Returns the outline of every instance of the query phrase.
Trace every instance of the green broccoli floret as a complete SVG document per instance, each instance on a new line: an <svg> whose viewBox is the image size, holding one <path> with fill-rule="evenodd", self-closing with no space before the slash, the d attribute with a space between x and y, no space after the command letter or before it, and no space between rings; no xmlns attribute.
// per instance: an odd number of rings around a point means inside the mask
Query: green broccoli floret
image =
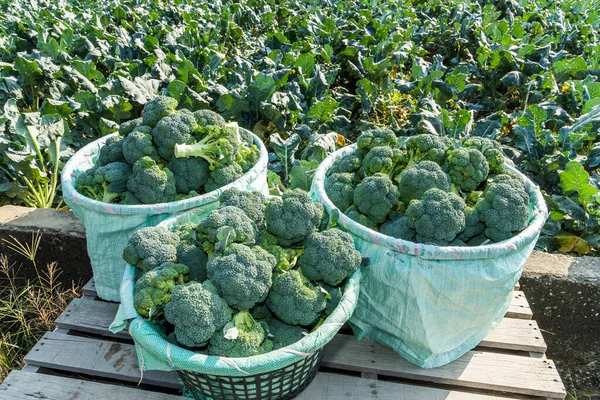
<svg viewBox="0 0 600 400"><path fill-rule="evenodd" d="M276 268L283 271L292 269L296 264L298 258L302 253L303 249L284 248L278 245L276 237L265 230L262 230L259 234L256 244L274 256L276 260Z"/></svg>
<svg viewBox="0 0 600 400"><path fill-rule="evenodd" d="M125 160L123 153L123 142L124 138L120 136L114 136L107 139L102 147L99 152L98 160L97 161L97 165L102 166L114 162L124 162Z"/></svg>
<svg viewBox="0 0 600 400"><path fill-rule="evenodd" d="M127 136L124 138L122 146L124 159L131 165L134 165L138 159L146 156L154 160L158 160L158 153L152 142L151 134L145 133L143 129L137 130L137 128Z"/></svg>
<svg viewBox="0 0 600 400"><path fill-rule="evenodd" d="M146 103L143 110L143 124L152 127L156 126L159 121L165 117L175 112L175 110L178 105L178 101L173 98L165 96L158 96Z"/></svg>
<svg viewBox="0 0 600 400"><path fill-rule="evenodd" d="M143 204L132 192L128 191L123 195L123 198L122 203L125 205L139 205Z"/></svg>
<svg viewBox="0 0 600 400"><path fill-rule="evenodd" d="M200 158L183 158L181 159L173 158L168 162L168 167L172 172L174 176L176 190L178 194L187 194L193 191L197 191L205 185L210 176L209 167L208 162Z"/></svg>
<svg viewBox="0 0 600 400"><path fill-rule="evenodd" d="M355 248L353 239L351 235L336 228L332 228L321 232L316 232L312 234L306 239L303 253L298 260L298 264L305 276L312 281L321 281L329 285L337 286L360 267L362 260L361 254Z"/></svg>
<svg viewBox="0 0 600 400"><path fill-rule="evenodd" d="M238 243L233 243L224 250L222 254L218 254L209 259L207 266L207 277L212 281L221 297L233 308L240 310L248 310L258 303L263 302L266 298L272 283L272 272L276 265L275 257L260 247L256 246L251 247Z"/></svg>
<svg viewBox="0 0 600 400"><path fill-rule="evenodd" d="M205 185L204 186L205 192L210 192L218 189L235 181L243 176L243 171L241 167L236 162L231 164L227 164L216 168L210 172L210 176Z"/></svg>
<svg viewBox="0 0 600 400"><path fill-rule="evenodd" d="M173 201L176 194L174 174L168 168L159 166L156 162L149 157L142 157L133 165L133 172L128 182L128 190L132 192L143 204L153 204Z"/></svg>
<svg viewBox="0 0 600 400"><path fill-rule="evenodd" d="M482 198L476 206L477 211L481 220L486 225L485 235L494 241L499 242L511 238L527 227L529 196L523 189L518 189L508 183L493 183L487 185Z"/></svg>
<svg viewBox="0 0 600 400"><path fill-rule="evenodd" d="M411 200L421 198L424 193L428 190L434 188L440 189L446 191L450 191L451 187L450 178L442 169L438 164L432 161L422 161L407 168L397 175L395 179L398 183L399 200L408 206Z"/></svg>
<svg viewBox="0 0 600 400"><path fill-rule="evenodd" d="M358 137L357 142L357 147L360 152L365 153L375 147L383 146L392 147L396 147L397 143L397 138L395 134L391 129L385 128L381 129L377 128L378 129L371 129L364 132Z"/></svg>
<svg viewBox="0 0 600 400"><path fill-rule="evenodd" d="M377 230L377 224L370 219L365 215L359 212L356 206L353 205L347 209L344 213L345 215L354 221L370 229Z"/></svg>
<svg viewBox="0 0 600 400"><path fill-rule="evenodd" d="M270 292L267 298L266 303L270 310L282 321L288 324L308 326L315 322L319 319L321 312L325 309L328 296L325 291L320 288L315 286L302 274L301 270L290 270L279 274L275 274Z"/></svg>
<svg viewBox="0 0 600 400"><path fill-rule="evenodd" d="M465 212L465 228L457 235L457 239L458 239L464 242L468 242L472 238L479 235L485 231L485 225L481 221L478 213L476 207L466 207Z"/></svg>
<svg viewBox="0 0 600 400"><path fill-rule="evenodd" d="M362 177L370 176L376 173L382 173L391 176L397 165L404 156L403 152L399 149L385 146L378 146L372 148L365 156L359 171L359 175Z"/></svg>
<svg viewBox="0 0 600 400"><path fill-rule="evenodd" d="M232 311L225 301L219 296L215 287L209 280L202 283L192 282L186 285L177 285L171 294L171 300L165 307L165 319L175 327L174 331L177 341L181 344L190 348L205 346L213 336L221 330L232 318Z"/></svg>
<svg viewBox="0 0 600 400"><path fill-rule="evenodd" d="M273 342L273 351L295 343L304 338L309 332L304 327L292 325L289 325L273 317L265 320L268 328L268 338Z"/></svg>
<svg viewBox="0 0 600 400"><path fill-rule="evenodd" d="M400 215L395 218L388 220L381 225L380 229L380 233L389 236L399 239L410 241L414 241L416 235L415 230L411 228L410 224L406 215Z"/></svg>
<svg viewBox="0 0 600 400"><path fill-rule="evenodd" d="M81 172L77 176L75 186L77 190L85 196L94 200L101 201L107 203L111 203L119 198L120 193L111 192L108 188L108 181L101 184L97 183L95 179L95 175L97 168L97 166Z"/></svg>
<svg viewBox="0 0 600 400"><path fill-rule="evenodd" d="M199 128L193 113L188 110L180 110L161 119L151 131L153 142L158 152L159 156L165 159L170 159L174 153L175 145L182 144L192 143L195 141L194 132Z"/></svg>
<svg viewBox="0 0 600 400"><path fill-rule="evenodd" d="M193 113L197 123L200 129L206 129L204 128L210 126L225 127L226 123L225 119L219 114L207 109L201 109L203 110L198 110Z"/></svg>
<svg viewBox="0 0 600 400"><path fill-rule="evenodd" d="M216 356L235 358L246 357L267 353L273 350L273 344L267 336L267 332L264 328L261 323L255 321L252 316L248 311L239 311L233 318L223 329L222 331L216 332L215 336L210 340L209 349L209 354Z"/></svg>
<svg viewBox="0 0 600 400"><path fill-rule="evenodd" d="M451 192L446 192L436 188L426 191L420 200L413 200L407 208L406 213L410 227L415 229L417 241L421 243L432 243L442 246L447 245L456 238L457 234L465 228L465 202L461 197Z"/></svg>
<svg viewBox="0 0 600 400"><path fill-rule="evenodd" d="M357 185L353 196L353 200L359 211L365 215L371 220L376 223L383 223L392 209L398 205L398 189L386 174L377 173L364 179Z"/></svg>
<svg viewBox="0 0 600 400"><path fill-rule="evenodd" d="M240 165L244 173L251 169L258 161L260 157L260 151L258 147L253 143L249 145L242 139L240 134L239 141L239 148L235 159L236 163Z"/></svg>
<svg viewBox="0 0 600 400"><path fill-rule="evenodd" d="M463 241L457 238L456 238L448 244L448 246L463 247L467 246L467 244Z"/></svg>
<svg viewBox="0 0 600 400"><path fill-rule="evenodd" d="M265 228L265 210L267 199L261 192L252 191L244 191L237 188L229 188L222 193L219 199L221 206L233 206L242 210L254 223L258 230Z"/></svg>
<svg viewBox="0 0 600 400"><path fill-rule="evenodd" d="M132 173L132 169L126 162L114 162L98 167L95 172L94 179L96 183L104 185L106 182L106 187L109 191L120 194L127 192L127 182Z"/></svg>
<svg viewBox="0 0 600 400"><path fill-rule="evenodd" d="M134 301L134 305L139 314L152 319L162 314L163 308L171 299L171 294L176 285L181 285L188 281L189 268L186 265L169 262L162 264L158 267L143 274L136 283Z"/></svg>
<svg viewBox="0 0 600 400"><path fill-rule="evenodd" d="M180 144L176 144L174 150L174 154L176 158L199 157L203 158L209 162L211 170L225 165L234 163L240 146L239 132L237 123L229 123L222 127L210 126L205 129L202 135L196 135L200 138L196 143Z"/></svg>
<svg viewBox="0 0 600 400"><path fill-rule="evenodd" d="M489 172L492 174L502 174L504 170L504 157L500 145L497 141L486 138L478 137L473 137L463 142L463 146L467 148L473 148L478 150L483 153L489 165Z"/></svg>
<svg viewBox="0 0 600 400"><path fill-rule="evenodd" d="M450 177L452 183L457 187L464 191L474 191L480 183L485 181L489 172L489 165L482 153L478 150L471 148L460 148L448 151L444 169Z"/></svg>
<svg viewBox="0 0 600 400"><path fill-rule="evenodd" d="M125 136L127 135L134 130L137 126L142 125L143 121L143 118L136 118L138 119L131 120L121 123L119 127L118 132L121 136Z"/></svg>
<svg viewBox="0 0 600 400"><path fill-rule="evenodd" d="M328 284L323 284L322 287L329 295L329 298L327 299L327 303L326 307L324 311L325 316L331 315L341 300L343 292L341 287L337 287L326 285Z"/></svg>
<svg viewBox="0 0 600 400"><path fill-rule="evenodd" d="M148 227L137 230L131 237L123 252L123 257L126 262L137 267L145 272L153 269L164 263L177 261L177 247L180 240L178 235L161 227Z"/></svg>
<svg viewBox="0 0 600 400"><path fill-rule="evenodd" d="M359 170L361 166L363 158L362 154L358 151L354 151L348 154L347 154L340 159L335 162L333 166L329 169L328 174L331 175L337 173L352 173Z"/></svg>
<svg viewBox="0 0 600 400"><path fill-rule="evenodd" d="M446 158L446 151L452 147L452 140L446 137L442 137L431 134L420 134L408 138L405 144L408 154L408 159L407 168L424 160L435 162L442 166Z"/></svg>
<svg viewBox="0 0 600 400"><path fill-rule="evenodd" d="M525 190L525 186L523 180L518 176L511 173L505 170L503 174L501 174L492 176L488 176L487 185L494 183L502 183L507 184L517 190L521 191Z"/></svg>
<svg viewBox="0 0 600 400"><path fill-rule="evenodd" d="M490 244L494 243L494 241L486 237L485 234L480 234L470 239L467 243L468 246L479 246L484 244Z"/></svg>
<svg viewBox="0 0 600 400"><path fill-rule="evenodd" d="M250 218L239 208L232 206L225 206L211 211L197 226L195 231L203 238L205 238L214 245L216 251L221 251L227 247L230 243L237 243L254 244L256 239L256 227Z"/></svg>
<svg viewBox="0 0 600 400"><path fill-rule="evenodd" d="M326 180L324 184L324 188L329 198L338 209L345 210L351 206L353 201L354 187L353 175L349 173L336 173L330 175Z"/></svg>
<svg viewBox="0 0 600 400"><path fill-rule="evenodd" d="M201 242L197 240L195 229L195 224L189 223L178 227L174 232L179 236L180 241L177 247L177 261L188 266L190 268L189 279L199 282L204 282L207 278L206 265L208 260L208 256L204 250Z"/></svg>
<svg viewBox="0 0 600 400"><path fill-rule="evenodd" d="M250 310L250 312L256 321L264 321L274 317L268 308L265 303L260 303L256 305Z"/></svg>
<svg viewBox="0 0 600 400"><path fill-rule="evenodd" d="M321 204L313 202L309 194L301 189L295 189L284 192L281 197L272 198L267 204L265 211L265 218L267 230L277 237L279 244L283 246L289 246L302 241L317 229L324 214L324 210Z"/></svg>

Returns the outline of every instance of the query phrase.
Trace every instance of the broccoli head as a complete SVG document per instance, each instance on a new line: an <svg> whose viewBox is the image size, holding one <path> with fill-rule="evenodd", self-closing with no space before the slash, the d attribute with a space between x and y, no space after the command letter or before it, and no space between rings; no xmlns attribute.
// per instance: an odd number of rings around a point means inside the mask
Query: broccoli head
<svg viewBox="0 0 600 400"><path fill-rule="evenodd" d="M482 153L478 150L471 148L460 148L448 151L446 161L444 168L450 177L452 183L457 187L466 192L475 190L480 183L484 182L488 175L489 171L489 165Z"/></svg>
<svg viewBox="0 0 600 400"><path fill-rule="evenodd" d="M207 193L218 189L235 181L243 176L243 172L242 167L235 163L226 164L216 168L210 172L210 176L205 185L204 188Z"/></svg>
<svg viewBox="0 0 600 400"><path fill-rule="evenodd" d="M329 169L328 174L331 175L337 173L352 173L358 171L362 164L363 157L361 153L357 151L354 151L345 155L340 159L335 162L333 166Z"/></svg>
<svg viewBox="0 0 600 400"><path fill-rule="evenodd" d="M142 157L134 163L132 174L128 182L128 188L143 204L153 204L173 201L176 194L174 174L168 168L159 166L156 162L149 157Z"/></svg>
<svg viewBox="0 0 600 400"><path fill-rule="evenodd" d="M216 332L215 336L211 339L208 350L210 355L225 357L236 358L247 357L266 353L273 350L273 343L268 339L267 332L264 328L261 323L255 321L251 314L247 311L239 311L233 318L221 331Z"/></svg>
<svg viewBox="0 0 600 400"><path fill-rule="evenodd" d="M359 151L365 153L375 147L383 146L392 147L396 147L397 143L397 138L395 134L391 129L385 128L382 129L378 128L376 129L371 129L364 132L357 138L357 147Z"/></svg>
<svg viewBox="0 0 600 400"><path fill-rule="evenodd" d="M119 135L125 136L127 135L134 130L137 126L142 125L143 121L143 118L138 118L136 119L127 121L120 124L118 131Z"/></svg>
<svg viewBox="0 0 600 400"><path fill-rule="evenodd" d="M387 175L391 175L395 169L396 166L404 156L403 152L399 149L386 146L378 146L372 148L364 157L359 173L360 177L364 177L372 175L376 173L382 173Z"/></svg>
<svg viewBox="0 0 600 400"><path fill-rule="evenodd" d="M243 171L246 172L252 168L258 161L260 157L260 151L258 147L253 143L253 139L249 144L243 139L239 129L238 130L239 139L238 137L239 147L235 161L241 166Z"/></svg>
<svg viewBox="0 0 600 400"><path fill-rule="evenodd" d="M303 253L298 260L298 264L305 276L312 281L321 281L329 285L337 286L360 267L362 260L361 254L355 248L353 239L351 235L336 228L332 228L321 232L316 232L312 234L306 239Z"/></svg>
<svg viewBox="0 0 600 400"><path fill-rule="evenodd" d="M256 239L256 227L250 218L239 208L232 206L225 206L213 210L197 225L196 230L202 237L207 239L211 243L215 245L215 250L220 251L224 249L231 243L239 243L254 244Z"/></svg>
<svg viewBox="0 0 600 400"><path fill-rule="evenodd" d="M438 164L432 161L422 161L407 168L397 175L395 179L398 183L399 200L408 205L411 200L420 198L428 190L434 188L440 189L446 191L450 191L451 187L450 178L442 169Z"/></svg>
<svg viewBox="0 0 600 400"><path fill-rule="evenodd" d="M291 270L277 274L273 278L273 283L266 301L268 307L280 320L288 324L308 326L315 322L319 319L321 312L325 309L328 295L319 287L315 286L304 276L300 270Z"/></svg>
<svg viewBox="0 0 600 400"><path fill-rule="evenodd" d="M75 186L78 191L85 196L94 200L101 201L107 203L111 203L119 198L120 194L113 192L108 189L108 182L98 183L96 182L95 177L96 171L98 167L94 167L81 172L77 175Z"/></svg>
<svg viewBox="0 0 600 400"><path fill-rule="evenodd" d="M489 172L492 174L502 174L504 170L504 158L500 144L496 141L491 139L480 137L473 137L463 142L463 147L477 149L484 155L489 165Z"/></svg>
<svg viewBox="0 0 600 400"><path fill-rule="evenodd" d="M127 192L127 182L132 173L132 168L126 162L114 162L98 167L95 172L94 177L95 182L99 184L106 184L106 188L110 191L116 193L123 193Z"/></svg>
<svg viewBox="0 0 600 400"><path fill-rule="evenodd" d="M125 160L123 153L123 142L124 138L120 136L112 136L106 140L103 146L100 150L97 162L97 165L102 166L114 162L124 162Z"/></svg>
<svg viewBox="0 0 600 400"><path fill-rule="evenodd" d="M231 319L233 313L225 301L219 296L215 287L209 280L202 283L194 282L184 285L177 285L171 295L171 299L165 307L165 319L175 327L174 331L176 339L179 343L190 348L205 346L213 336L225 326Z"/></svg>
<svg viewBox="0 0 600 400"><path fill-rule="evenodd" d="M229 188L222 193L219 199L221 206L233 206L242 210L254 223L258 230L265 228L265 210L267 199L261 192L252 191L244 191L237 188Z"/></svg>
<svg viewBox="0 0 600 400"><path fill-rule="evenodd" d="M122 203L125 205L139 205L143 204L131 191L127 191L123 196Z"/></svg>
<svg viewBox="0 0 600 400"><path fill-rule="evenodd" d="M170 159L174 153L174 149L177 144L183 144L195 142L194 133L198 127L194 114L188 110L180 110L161 119L151 131L153 142L156 147L159 156L165 159Z"/></svg>
<svg viewBox="0 0 600 400"><path fill-rule="evenodd" d="M421 243L431 243L443 246L447 245L455 239L457 234L463 230L465 226L465 202L461 197L453 193L434 188L425 192L420 200L413 200L407 208L406 213L410 227L415 229L417 241Z"/></svg>
<svg viewBox="0 0 600 400"><path fill-rule="evenodd" d="M138 159L146 156L154 160L158 160L158 153L152 142L152 138L150 134L142 132L144 130L135 130L125 137L122 146L124 159L131 165L134 165Z"/></svg>
<svg viewBox="0 0 600 400"><path fill-rule="evenodd" d="M267 204L265 211L265 218L267 230L277 237L279 245L288 246L302 241L317 229L324 214L324 210L321 204L313 202L309 194L301 189L295 189L284 192L281 197L272 198Z"/></svg>
<svg viewBox="0 0 600 400"><path fill-rule="evenodd" d="M222 127L226 125L225 119L220 115L210 110L202 109L203 110L198 110L193 113L197 123L200 129L206 129L206 127L213 126Z"/></svg>
<svg viewBox="0 0 600 400"><path fill-rule="evenodd" d="M173 98L165 96L158 96L146 103L143 110L143 125L146 125L152 127L156 126L159 121L165 117L175 112L175 110L178 105L178 101Z"/></svg>
<svg viewBox="0 0 600 400"><path fill-rule="evenodd" d="M172 158L168 164L168 168L172 171L175 181L176 190L178 194L187 194L193 191L197 191L204 186L210 176L209 167L208 162L200 158L181 158L183 159Z"/></svg>
<svg viewBox="0 0 600 400"><path fill-rule="evenodd" d="M178 227L174 232L179 236L180 241L177 247L177 261L188 266L190 270L189 275L189 279L194 281L201 282L205 281L207 277L206 266L208 260L208 256L204 250L201 243L197 240L194 224L190 223Z"/></svg>
<svg viewBox="0 0 600 400"><path fill-rule="evenodd" d="M485 231L485 225L481 221L478 213L476 207L469 207L467 206L465 210L465 228L457 235L457 239L458 239L464 242L468 242L472 238L479 235Z"/></svg>
<svg viewBox="0 0 600 400"><path fill-rule="evenodd" d="M136 283L134 301L134 305L139 314L152 319L161 314L165 305L170 301L172 292L176 285L181 285L188 281L189 268L186 265L169 262L162 264L158 267L143 274Z"/></svg>
<svg viewBox="0 0 600 400"><path fill-rule="evenodd" d="M148 227L137 230L131 237L123 252L123 257L126 262L137 267L145 272L155 268L164 263L177 261L177 247L180 240L178 235L161 227Z"/></svg>
<svg viewBox="0 0 600 400"><path fill-rule="evenodd" d="M212 170L218 167L234 163L240 146L240 140L237 123L229 123L222 127L212 126L204 128L202 134L195 135L200 139L193 143L188 143L176 144L174 150L174 154L176 158L200 157L209 162L210 168Z"/></svg>
<svg viewBox="0 0 600 400"><path fill-rule="evenodd" d="M482 198L476 206L477 211L482 222L485 224L486 228L484 232L486 236L496 242L499 242L511 238L527 227L529 196L522 188L518 189L508 183L492 183L487 185Z"/></svg>
<svg viewBox="0 0 600 400"><path fill-rule="evenodd" d="M525 185L522 179L518 176L506 171L502 174L496 175L488 177L487 184L489 185L492 183L501 183L508 184L516 190L521 191L525 190Z"/></svg>
<svg viewBox="0 0 600 400"><path fill-rule="evenodd" d="M225 249L222 254L218 254L209 259L207 266L207 277L212 281L221 297L233 308L240 310L248 310L256 304L265 300L272 283L272 272L276 265L275 257L260 247L249 247L243 244L235 243Z"/></svg>
<svg viewBox="0 0 600 400"><path fill-rule="evenodd" d="M354 187L353 176L349 173L337 173L329 175L324 184L324 188L329 198L338 209L345 210L351 206L353 201Z"/></svg>
<svg viewBox="0 0 600 400"><path fill-rule="evenodd" d="M360 212L355 205L350 206L344 213L345 215L354 221L370 229L377 230L377 224L370 219L365 215Z"/></svg>
<svg viewBox="0 0 600 400"><path fill-rule="evenodd" d="M410 241L414 241L416 233L411 227L406 215L400 215L395 218L388 220L381 225L380 229L380 233L389 236L399 239Z"/></svg>
<svg viewBox="0 0 600 400"><path fill-rule="evenodd" d="M356 187L353 197L354 203L359 211L375 223L383 223L392 209L398 205L398 190L388 176L384 174L377 173L362 180Z"/></svg>
<svg viewBox="0 0 600 400"><path fill-rule="evenodd" d="M407 167L425 160L436 162L438 164L442 166L446 158L446 151L452 147L452 140L446 137L442 137L431 134L420 134L408 138L405 144L408 155L408 159Z"/></svg>
<svg viewBox="0 0 600 400"><path fill-rule="evenodd" d="M273 342L273 351L295 343L304 338L309 332L304 327L292 325L289 325L273 317L272 317L265 320L268 328L268 338Z"/></svg>

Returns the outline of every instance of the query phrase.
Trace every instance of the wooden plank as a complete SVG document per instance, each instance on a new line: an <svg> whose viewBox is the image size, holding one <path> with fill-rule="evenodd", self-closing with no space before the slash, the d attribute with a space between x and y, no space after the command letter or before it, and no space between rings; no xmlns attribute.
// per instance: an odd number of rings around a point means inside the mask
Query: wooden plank
<svg viewBox="0 0 600 400"><path fill-rule="evenodd" d="M123 400L139 399L152 400L181 400L179 396L114 385L50 375L19 371L12 371L5 380L0 387L0 397L4 400L45 399L62 399L95 400L100 399Z"/></svg>
<svg viewBox="0 0 600 400"><path fill-rule="evenodd" d="M506 314L506 318L517 318L521 319L532 320L533 314L525 297L524 293L520 291L513 291L513 300Z"/></svg>
<svg viewBox="0 0 600 400"><path fill-rule="evenodd" d="M505 400L509 398L496 396L453 391L382 381L328 373L319 372L311 384L295 399L300 400L362 400L367 399L390 400L413 400L417 399L438 400Z"/></svg>
<svg viewBox="0 0 600 400"><path fill-rule="evenodd" d="M83 286L82 290L83 294L89 296L93 297L97 297L97 294L95 286L94 279L92 278Z"/></svg>
<svg viewBox="0 0 600 400"><path fill-rule="evenodd" d="M83 298L74 299L56 321L56 325L62 328L112 337L115 336L107 330L113 320L119 305L115 303ZM546 344L540 333L536 322L522 319L505 318L493 332L491 332L479 345L491 349L500 349L540 353L546 352ZM118 333L116 337L130 338L126 330Z"/></svg>
<svg viewBox="0 0 600 400"><path fill-rule="evenodd" d="M30 365L114 379L138 383L140 379L137 356L133 345L95 339L52 332L47 332L25 358L25 362ZM182 388L175 372L155 371L144 371L142 383L178 389Z"/></svg>
<svg viewBox="0 0 600 400"><path fill-rule="evenodd" d="M508 318L504 318L494 330L485 338L480 342L479 346L488 348L521 351L536 353L545 353L547 347L536 321L530 320Z"/></svg>
<svg viewBox="0 0 600 400"><path fill-rule="evenodd" d="M566 393L553 361L505 354L471 351L452 363L433 369L425 369L419 368L402 359L387 348L375 342L366 340L356 341L352 336L338 335L326 346L322 365L327 367L364 372L376 373L381 376L390 376L440 384L505 392L509 393L540 396L563 399Z"/></svg>

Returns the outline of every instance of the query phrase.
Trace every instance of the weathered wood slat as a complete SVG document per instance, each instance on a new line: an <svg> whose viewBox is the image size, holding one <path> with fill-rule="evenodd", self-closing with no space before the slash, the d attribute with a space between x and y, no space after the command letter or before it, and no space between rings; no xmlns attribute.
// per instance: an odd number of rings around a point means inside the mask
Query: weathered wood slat
<svg viewBox="0 0 600 400"><path fill-rule="evenodd" d="M564 398L566 394L559 375L552 361L512 355L475 351L471 351L449 364L435 369L422 369L412 365L378 343L366 340L356 341L352 336L338 335L326 346L323 361L323 366L378 374L428 382L520 394L541 396L553 398Z"/></svg>
<svg viewBox="0 0 600 400"><path fill-rule="evenodd" d="M83 286L82 291L83 294L88 296L95 297L97 296L94 279L92 278Z"/></svg>
<svg viewBox="0 0 600 400"><path fill-rule="evenodd" d="M149 400L180 400L181 396L178 396L109 384L98 383L89 381L50 375L20 371L12 371L5 380L0 387L0 397L4 400L43 399L62 399L95 400L99 399L122 400L142 399Z"/></svg>
<svg viewBox="0 0 600 400"><path fill-rule="evenodd" d="M361 400L368 399L391 400L505 400L509 398L453 391L382 381L321 372L316 375L314 380L306 390L298 396L296 400Z"/></svg>
<svg viewBox="0 0 600 400"><path fill-rule="evenodd" d="M488 348L521 351L536 353L545 353L547 346L543 338L536 321L532 320L517 319L511 318L504 318L496 328L485 338L480 342L479 346Z"/></svg>
<svg viewBox="0 0 600 400"><path fill-rule="evenodd" d="M405 361L388 349L374 342L366 341L357 342L352 336L337 335L326 348L322 365L339 369L358 371L422 381L452 385L456 387L474 388L520 394L543 396L564 399L565 391L552 361L516 356L473 351L450 364L436 369L423 369L416 367ZM27 356L24 361L32 365L88 374L95 376L114 378L137 383L140 376L135 352L132 345L61 334L47 333ZM174 374L148 370L144 375L144 383L177 388L179 385Z"/></svg>
<svg viewBox="0 0 600 400"><path fill-rule="evenodd" d="M506 314L506 318L516 318L521 319L532 320L533 314L523 292L519 291L513 291L513 300Z"/></svg>
<svg viewBox="0 0 600 400"><path fill-rule="evenodd" d="M117 379L129 382L139 382L141 377L135 350L133 345L57 333L47 332L25 358L25 362L30 365L106 378ZM178 389L181 387L174 372L154 371L144 371L142 383Z"/></svg>

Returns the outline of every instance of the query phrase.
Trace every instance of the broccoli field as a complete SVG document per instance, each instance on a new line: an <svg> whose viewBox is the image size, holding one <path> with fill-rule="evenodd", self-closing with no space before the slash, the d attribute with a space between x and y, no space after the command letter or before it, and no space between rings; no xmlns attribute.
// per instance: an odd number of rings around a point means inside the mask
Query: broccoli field
<svg viewBox="0 0 600 400"><path fill-rule="evenodd" d="M537 246L545 250L597 255L599 247L600 183L600 23L598 2L585 0L411 1L344 0L336 1L252 0L230 1L149 1L18 0L0 3L0 203L44 207L62 207L59 176L63 164L74 152L91 141L117 131L120 124L140 117L145 104L162 93L178 100L180 109L212 109L262 138L270 152L269 180L274 194L284 187L309 189L314 170L327 154L354 141L362 133L371 128L388 127L399 137L428 133L460 140L475 136L497 139L505 155L542 189L551 214Z"/></svg>

